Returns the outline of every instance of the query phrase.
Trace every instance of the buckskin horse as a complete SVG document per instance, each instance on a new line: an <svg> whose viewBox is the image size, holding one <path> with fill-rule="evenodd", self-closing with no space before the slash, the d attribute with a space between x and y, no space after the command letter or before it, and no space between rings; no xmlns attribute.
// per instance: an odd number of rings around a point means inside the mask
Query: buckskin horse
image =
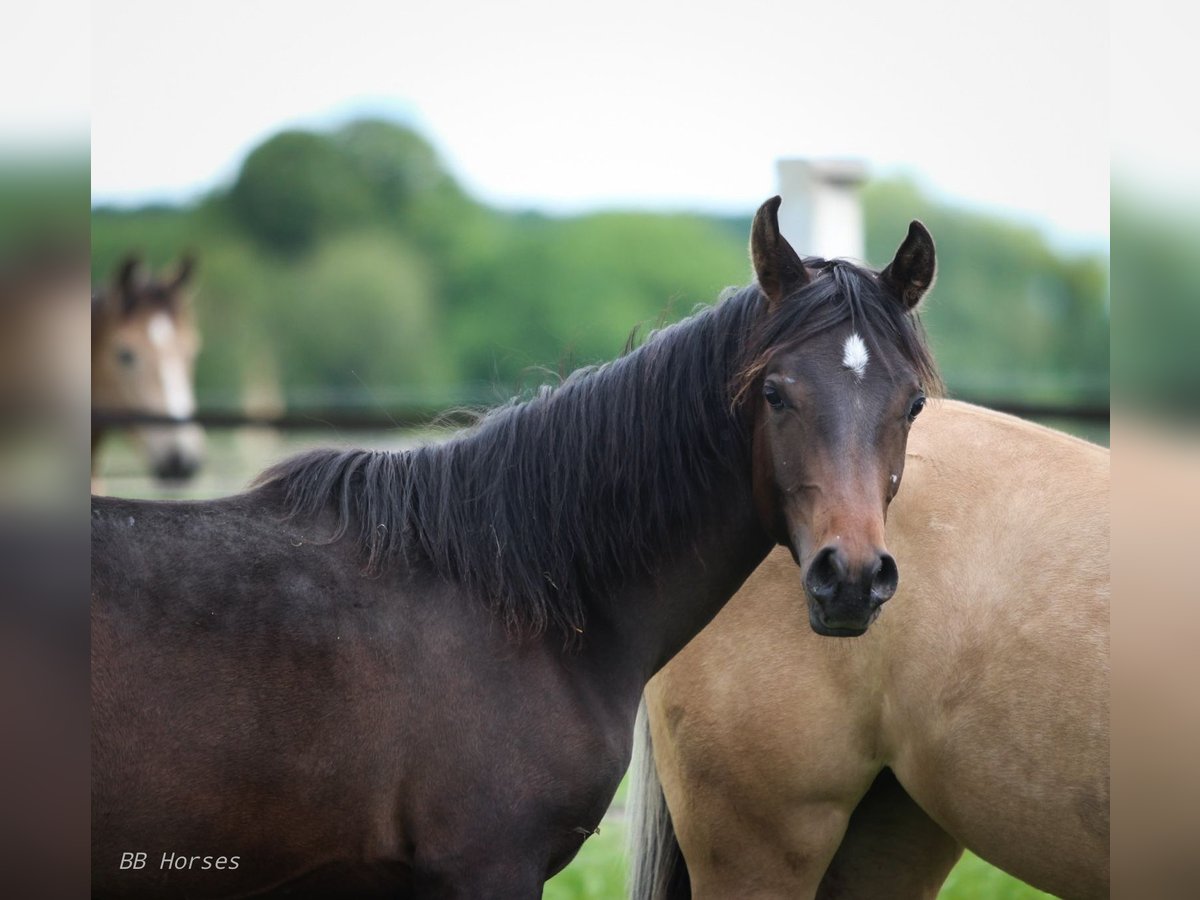
<svg viewBox="0 0 1200 900"><path fill-rule="evenodd" d="M964 403L934 403L907 446L906 489L890 509L886 537L907 578L871 632L850 642L820 639L795 612L801 590L788 554L775 551L704 631L651 680L646 693L654 754L641 753L631 785L634 898L934 898L964 846L1013 875L1061 897L1107 898L1109 861L1109 617L1108 450L1057 432Z"/></svg>
<svg viewBox="0 0 1200 900"><path fill-rule="evenodd" d="M811 622L824 633L860 634L895 590L899 572L883 544L884 511L899 486L910 425L939 380L913 309L934 276L934 244L923 226L914 222L892 262L878 274L841 260L801 259L779 232L775 197L754 216L750 245L756 283L664 330L610 364L576 373L556 389L494 411L472 430L447 442L404 452L325 450L300 455L269 469L247 493L206 503L93 500L93 872L97 895L218 897L254 894L535 898L595 829L629 763L637 709L647 680L711 619L778 541L793 547L812 592ZM121 867L134 851L146 854L141 868Z"/></svg>

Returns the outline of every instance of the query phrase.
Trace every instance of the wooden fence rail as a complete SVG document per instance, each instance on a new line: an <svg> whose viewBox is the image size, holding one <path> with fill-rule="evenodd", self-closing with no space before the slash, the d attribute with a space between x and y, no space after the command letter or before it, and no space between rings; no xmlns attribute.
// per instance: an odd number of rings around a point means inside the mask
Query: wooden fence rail
<svg viewBox="0 0 1200 900"><path fill-rule="evenodd" d="M309 430L331 427L344 430L383 431L394 429L433 427L456 428L471 424L484 410L469 406L442 408L409 406L385 410L345 408L322 408L290 409L280 415L254 415L235 410L201 410L188 420L182 420L160 415L126 411L92 410L92 427L125 427L137 425L171 425L188 421L213 429L263 427L287 431ZM969 402L976 402L995 410L1034 420L1060 419L1107 426L1111 411L1107 403L1081 403L1061 404L1006 400L980 400L964 397Z"/></svg>

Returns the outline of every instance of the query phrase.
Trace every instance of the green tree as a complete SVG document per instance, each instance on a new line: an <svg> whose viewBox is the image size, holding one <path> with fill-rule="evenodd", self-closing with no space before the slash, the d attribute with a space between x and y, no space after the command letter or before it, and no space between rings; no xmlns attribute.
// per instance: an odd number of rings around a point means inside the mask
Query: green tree
<svg viewBox="0 0 1200 900"><path fill-rule="evenodd" d="M419 393L444 384L454 376L443 351L444 342L439 331L439 308L423 257L398 237L378 230L360 234L351 233L330 241L283 275L274 304L278 328L275 341L284 383L288 388L327 391L334 402L347 404L353 395L363 396L363 402L380 402L401 387Z"/></svg>
<svg viewBox="0 0 1200 900"><path fill-rule="evenodd" d="M1107 260L1097 255L1068 256L1054 251L1035 229L991 216L934 202L905 179L872 182L864 192L867 258L876 266L887 264L912 218L919 218L929 227L937 243L939 268L936 286L921 310L937 357L951 392L980 399L1103 400L1108 390Z"/></svg>
<svg viewBox="0 0 1200 900"><path fill-rule="evenodd" d="M352 122L335 132L332 139L361 181L367 185L381 213L391 225L409 232L421 232L428 224L421 214L434 209L443 214L471 203L446 170L433 147L412 129L391 122L367 119Z"/></svg>
<svg viewBox="0 0 1200 900"><path fill-rule="evenodd" d="M461 189L429 143L411 128L366 119L325 134L291 131L270 138L249 154L234 185L189 207L93 212L93 264L98 278L107 278L120 255L139 248L155 266L168 263L187 247L200 256L197 309L206 341L197 366L200 394L225 401L257 380L278 377L293 400L325 390L342 403L355 394L397 397L396 390L416 392L425 401L466 389L465 399L502 394L548 377L530 367L560 369L607 360L620 352L632 328L678 319L752 277L745 248L750 218L617 212L566 217L501 211L477 202ZM1036 230L934 201L906 180L873 181L864 191L867 259L876 266L887 263L914 216L927 222L938 243L941 275L923 313L952 393L984 399L1100 399L1108 382L1108 277L1106 256L1056 252Z"/></svg>
<svg viewBox="0 0 1200 900"><path fill-rule="evenodd" d="M328 136L302 131L286 131L267 140L247 156L230 193L230 210L243 227L267 247L278 251L297 253L311 250L318 238L367 223L378 216L379 210L370 186L352 162Z"/></svg>

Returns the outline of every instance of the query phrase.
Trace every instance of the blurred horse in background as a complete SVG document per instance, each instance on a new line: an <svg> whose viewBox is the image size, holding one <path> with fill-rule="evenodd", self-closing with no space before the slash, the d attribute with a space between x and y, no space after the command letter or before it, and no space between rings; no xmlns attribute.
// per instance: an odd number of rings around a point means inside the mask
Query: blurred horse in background
<svg viewBox="0 0 1200 900"><path fill-rule="evenodd" d="M891 507L885 538L906 578L871 632L849 642L819 638L796 611L802 593L790 554L775 550L716 619L650 682L645 693L653 755L644 749L632 780L634 898L934 898L964 847L1014 876L1061 897L1107 898L1109 883L1109 452L1101 447L1013 418L959 402L933 403L908 441L905 488Z"/></svg>
<svg viewBox="0 0 1200 900"><path fill-rule="evenodd" d="M165 481L181 481L193 476L203 461L204 439L202 428L188 421L195 412L194 363L200 343L187 288L195 269L195 259L186 255L165 278L151 275L135 255L123 260L111 285L92 295L92 407L94 420L91 446L93 475L98 470L98 449L110 427L103 416L142 415L180 421L133 425L129 430L144 452L156 477Z"/></svg>

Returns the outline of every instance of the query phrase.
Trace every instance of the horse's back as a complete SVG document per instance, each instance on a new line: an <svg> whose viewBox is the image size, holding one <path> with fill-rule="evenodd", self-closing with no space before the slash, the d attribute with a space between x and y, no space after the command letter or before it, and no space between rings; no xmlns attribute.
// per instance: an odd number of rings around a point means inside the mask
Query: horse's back
<svg viewBox="0 0 1200 900"><path fill-rule="evenodd" d="M353 620L363 623L379 621L354 613L389 596L393 605L404 602L403 577L365 578L363 562L350 542L331 541L328 521L291 521L270 492L257 491L212 501L143 501L94 496L92 503L92 606L94 619L117 626L124 641L152 639L161 643L202 644L212 652L267 641L277 650L284 646L323 645L327 637Z"/></svg>

